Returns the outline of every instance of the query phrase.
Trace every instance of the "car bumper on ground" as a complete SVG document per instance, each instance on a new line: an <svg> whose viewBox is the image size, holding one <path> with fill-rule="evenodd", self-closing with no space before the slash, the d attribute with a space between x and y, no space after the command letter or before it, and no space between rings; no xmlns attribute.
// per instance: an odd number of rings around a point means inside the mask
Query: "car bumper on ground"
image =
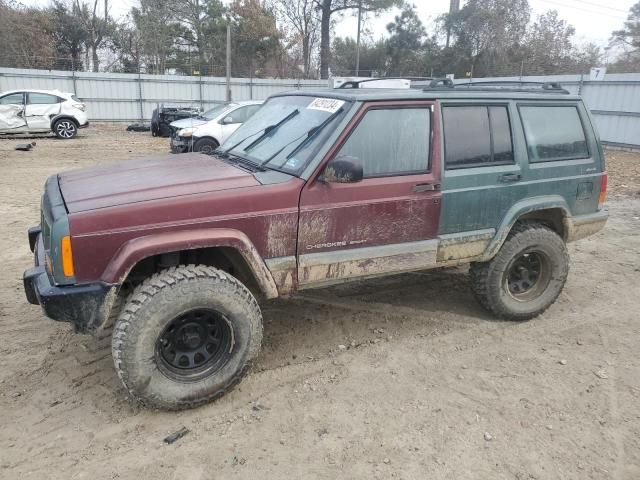
<svg viewBox="0 0 640 480"><path fill-rule="evenodd" d="M23 284L26 297L29 303L41 306L46 316L57 321L72 323L76 332L83 333L94 333L105 321L112 302L108 301L115 295L115 286L99 282L79 285L61 286L53 285L46 271L44 260L43 245L41 235L33 228L29 232L29 242L35 251L35 265L23 273ZM38 236L34 239L34 232Z"/></svg>
<svg viewBox="0 0 640 480"><path fill-rule="evenodd" d="M87 121L83 124L80 124L78 128L82 129L85 128L89 127L90 123L91 122Z"/></svg>

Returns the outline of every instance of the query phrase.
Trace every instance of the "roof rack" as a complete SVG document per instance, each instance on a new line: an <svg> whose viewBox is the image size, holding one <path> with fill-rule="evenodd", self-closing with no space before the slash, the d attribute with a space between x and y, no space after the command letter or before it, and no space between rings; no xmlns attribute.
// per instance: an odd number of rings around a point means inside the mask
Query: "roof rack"
<svg viewBox="0 0 640 480"><path fill-rule="evenodd" d="M475 91L496 91L496 89L518 92L535 92L538 88L542 90L546 93L571 94L568 90L564 89L560 83L556 82L513 81L470 81L466 83L454 83L450 78L442 78L438 79L433 79L423 91L464 88Z"/></svg>
<svg viewBox="0 0 640 480"><path fill-rule="evenodd" d="M360 84L364 83L388 80L407 80L412 82L415 81L428 81L433 80L433 77L377 77L375 78L368 78L360 80L350 80L346 81L341 85L336 88L340 89L355 88L359 88Z"/></svg>

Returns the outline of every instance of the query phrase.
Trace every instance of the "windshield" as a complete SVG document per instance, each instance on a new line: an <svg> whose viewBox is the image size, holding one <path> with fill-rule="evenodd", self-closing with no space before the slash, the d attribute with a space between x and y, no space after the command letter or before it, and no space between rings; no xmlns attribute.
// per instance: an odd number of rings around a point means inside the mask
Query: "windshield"
<svg viewBox="0 0 640 480"><path fill-rule="evenodd" d="M270 99L222 145L221 150L248 160L256 164L294 174L303 170L312 158L318 148L340 121L351 104L342 100L304 96L283 96Z"/></svg>
<svg viewBox="0 0 640 480"><path fill-rule="evenodd" d="M205 119L208 120L212 120L217 117L225 111L230 105L228 105L223 104L215 107L209 110L208 110L201 115L200 116Z"/></svg>

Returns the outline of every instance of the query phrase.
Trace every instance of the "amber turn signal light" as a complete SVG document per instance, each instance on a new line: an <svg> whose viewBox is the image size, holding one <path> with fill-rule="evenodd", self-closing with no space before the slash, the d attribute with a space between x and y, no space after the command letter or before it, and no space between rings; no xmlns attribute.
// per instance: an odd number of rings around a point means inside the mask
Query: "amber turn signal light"
<svg viewBox="0 0 640 480"><path fill-rule="evenodd" d="M65 276L70 277L74 276L74 269L72 253L71 242L70 236L67 235L62 238L61 243L61 252L62 266L63 272Z"/></svg>

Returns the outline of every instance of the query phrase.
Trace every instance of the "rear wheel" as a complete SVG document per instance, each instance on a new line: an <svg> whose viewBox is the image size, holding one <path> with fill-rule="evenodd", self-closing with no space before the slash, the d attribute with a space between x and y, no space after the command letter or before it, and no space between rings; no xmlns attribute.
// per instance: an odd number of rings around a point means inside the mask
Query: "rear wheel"
<svg viewBox="0 0 640 480"><path fill-rule="evenodd" d="M206 154L210 154L219 147L219 143L215 140L210 138L201 138L196 141L193 148L193 152L200 152Z"/></svg>
<svg viewBox="0 0 640 480"><path fill-rule="evenodd" d="M149 406L173 410L194 407L220 397L240 381L259 352L262 335L262 317L255 298L238 280L224 272L208 266L186 265L165 270L151 277L134 290L123 309L114 329L112 349L116 371L130 394Z"/></svg>
<svg viewBox="0 0 640 480"><path fill-rule="evenodd" d="M53 131L58 138L65 139L70 139L76 136L78 130L76 124L72 120L66 119L60 119L55 122L53 127Z"/></svg>
<svg viewBox="0 0 640 480"><path fill-rule="evenodd" d="M483 306L498 317L513 320L528 320L542 313L553 304L561 292L567 279L569 268L569 259L565 243L554 231L542 225L533 223L522 223L515 226L497 255L489 262L472 264L470 271L472 288L477 299Z"/></svg>

